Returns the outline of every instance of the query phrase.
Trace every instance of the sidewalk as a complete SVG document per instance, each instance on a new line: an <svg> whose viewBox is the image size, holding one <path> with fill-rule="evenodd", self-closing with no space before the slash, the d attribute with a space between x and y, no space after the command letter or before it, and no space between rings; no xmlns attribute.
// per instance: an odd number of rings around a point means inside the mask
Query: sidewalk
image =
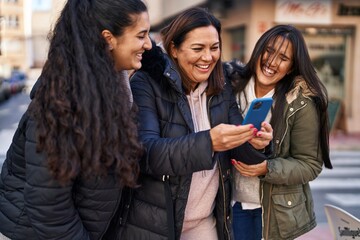
<svg viewBox="0 0 360 240"><path fill-rule="evenodd" d="M335 133L337 134L332 134L329 139L330 145L330 151L360 151L360 133L353 134ZM311 231L303 235L298 238L295 239L297 240L329 240L334 239L331 233L331 231L328 224L326 223L320 223L322 224L318 224L316 228L315 228Z"/></svg>
<svg viewBox="0 0 360 240"><path fill-rule="evenodd" d="M330 240L334 239L332 235L329 227L327 223L323 223L325 224L318 224L314 229L307 233L295 239L298 240Z"/></svg>

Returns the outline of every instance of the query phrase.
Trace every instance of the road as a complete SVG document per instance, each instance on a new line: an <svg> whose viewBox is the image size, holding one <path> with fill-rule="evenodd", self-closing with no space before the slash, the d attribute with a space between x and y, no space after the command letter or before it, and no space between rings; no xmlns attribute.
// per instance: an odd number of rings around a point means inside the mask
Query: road
<svg viewBox="0 0 360 240"><path fill-rule="evenodd" d="M360 219L360 151L335 151L331 150L331 157L334 167L332 170L324 169L318 178L310 183L312 190L314 199L314 203L316 211L317 221L319 224L326 223L327 221L324 210L324 203L332 204L342 208ZM30 101L28 92L24 92L14 96L6 102L0 104L0 166L5 158L6 152L11 142L12 136L23 113L26 109Z"/></svg>
<svg viewBox="0 0 360 240"><path fill-rule="evenodd" d="M317 222L322 223L327 222L327 221L324 209L324 204L331 204L342 208L358 218L360 218L360 151L331 151L331 160L333 164L333 169L324 169L319 177L310 183L314 199L314 205L316 210Z"/></svg>
<svg viewBox="0 0 360 240"><path fill-rule="evenodd" d="M22 92L13 96L5 102L0 102L0 162L1 166L6 154L6 152L11 143L13 135L18 125L18 123L22 115L26 110L30 100L28 92Z"/></svg>

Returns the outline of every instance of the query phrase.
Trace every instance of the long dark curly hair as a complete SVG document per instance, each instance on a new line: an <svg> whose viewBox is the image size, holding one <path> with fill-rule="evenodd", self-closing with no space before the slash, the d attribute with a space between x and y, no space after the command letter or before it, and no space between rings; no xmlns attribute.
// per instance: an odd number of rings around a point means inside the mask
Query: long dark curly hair
<svg viewBox="0 0 360 240"><path fill-rule="evenodd" d="M122 35L125 28L134 24L134 17L148 10L142 0L68 0L64 7L52 33L49 35L50 43L48 58L45 64L32 102L29 107L30 114L37 121L37 150L46 153L49 168L55 179L62 183L70 181L80 175L85 177L115 174L121 186L135 186L139 170L138 160L142 152L142 145L138 142L137 129L135 121L135 110L131 106L129 92L123 72L117 72L107 44L101 33L105 29L111 31L113 35L118 36Z"/></svg>

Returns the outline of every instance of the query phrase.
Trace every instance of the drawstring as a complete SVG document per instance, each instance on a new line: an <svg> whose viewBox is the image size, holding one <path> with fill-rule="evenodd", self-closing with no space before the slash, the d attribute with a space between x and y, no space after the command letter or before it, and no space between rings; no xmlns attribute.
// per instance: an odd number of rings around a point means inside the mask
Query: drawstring
<svg viewBox="0 0 360 240"><path fill-rule="evenodd" d="M196 91L191 91L189 94L189 103L191 106L191 111L194 127L195 132L198 132L202 130L204 130L200 128L204 128L205 121L209 121L208 120L207 114L206 116L203 115L208 113L204 111L202 98L202 94L206 94L204 90L206 90L201 88L203 87L207 87L200 84L197 89L194 90ZM206 170L202 170L202 177L206 177L207 175ZM196 108L194 100L196 97L197 99L198 104L198 108ZM206 103L206 98L205 101Z"/></svg>

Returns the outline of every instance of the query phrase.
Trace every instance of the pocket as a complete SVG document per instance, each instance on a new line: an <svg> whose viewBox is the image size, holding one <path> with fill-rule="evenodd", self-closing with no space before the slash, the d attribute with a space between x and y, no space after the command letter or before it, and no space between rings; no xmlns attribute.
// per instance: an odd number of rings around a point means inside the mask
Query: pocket
<svg viewBox="0 0 360 240"><path fill-rule="evenodd" d="M280 235L284 238L286 238L294 234L298 230L310 222L310 218L308 212L306 208L306 199L305 195L301 192L297 193L293 193L277 195L273 195L272 198L274 205L274 212L277 223L279 230Z"/></svg>

